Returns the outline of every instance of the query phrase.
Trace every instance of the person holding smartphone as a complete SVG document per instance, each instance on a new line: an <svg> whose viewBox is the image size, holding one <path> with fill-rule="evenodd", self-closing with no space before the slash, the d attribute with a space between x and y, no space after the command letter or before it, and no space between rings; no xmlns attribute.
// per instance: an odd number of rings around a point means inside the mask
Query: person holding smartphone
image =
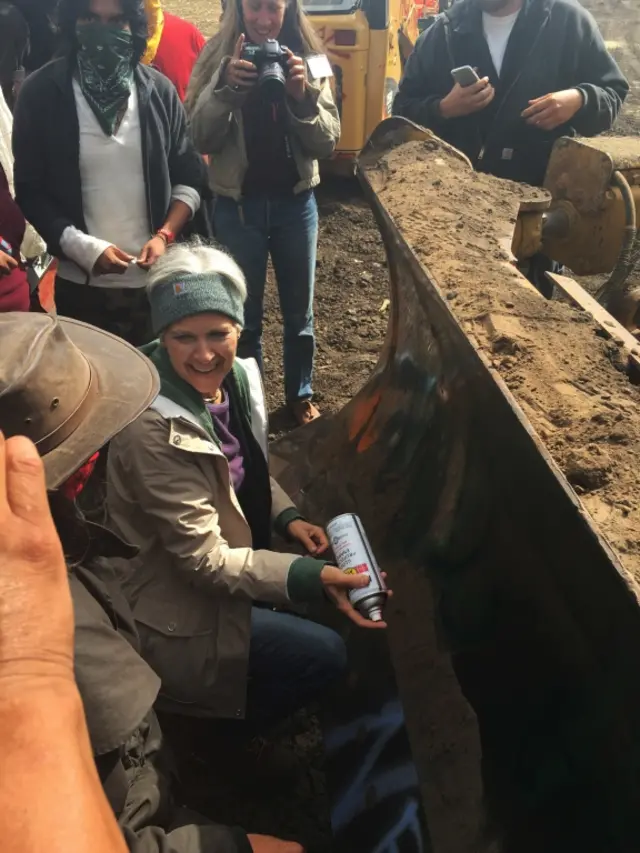
<svg viewBox="0 0 640 853"><path fill-rule="evenodd" d="M420 37L406 66L392 112L425 126L467 155L477 170L532 185L542 185L553 146L558 137L578 135L590 137L611 129L630 87L607 49L593 17L575 0L459 0ZM547 270L559 271L559 266L540 253L529 260L521 270L544 295L551 297L553 289L546 276Z"/></svg>
<svg viewBox="0 0 640 853"><path fill-rule="evenodd" d="M558 137L569 135L593 136L611 129L630 87L607 48L592 16L575 0L459 0L432 25L419 39L407 64L392 111L428 128L466 154L478 170L533 185L542 185L553 144ZM458 81L451 76L455 69Z"/></svg>

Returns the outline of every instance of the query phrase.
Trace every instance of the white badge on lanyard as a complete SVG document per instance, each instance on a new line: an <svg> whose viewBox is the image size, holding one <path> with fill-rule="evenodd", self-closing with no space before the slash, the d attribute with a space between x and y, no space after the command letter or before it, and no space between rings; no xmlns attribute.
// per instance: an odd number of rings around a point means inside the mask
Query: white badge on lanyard
<svg viewBox="0 0 640 853"><path fill-rule="evenodd" d="M309 75L312 80L316 80L333 77L333 71L328 58L325 54L313 54L306 57L306 62Z"/></svg>

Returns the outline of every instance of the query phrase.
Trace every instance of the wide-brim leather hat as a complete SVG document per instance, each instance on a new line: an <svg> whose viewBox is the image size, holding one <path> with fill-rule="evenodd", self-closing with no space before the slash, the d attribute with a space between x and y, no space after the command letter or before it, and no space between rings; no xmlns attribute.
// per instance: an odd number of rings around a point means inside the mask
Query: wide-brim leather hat
<svg viewBox="0 0 640 853"><path fill-rule="evenodd" d="M54 489L65 481L99 449L149 407L159 391L159 378L153 364L132 346L118 337L82 322L50 315L9 312L0 315L0 428L6 437L25 434L35 443L44 462L48 489Z"/></svg>

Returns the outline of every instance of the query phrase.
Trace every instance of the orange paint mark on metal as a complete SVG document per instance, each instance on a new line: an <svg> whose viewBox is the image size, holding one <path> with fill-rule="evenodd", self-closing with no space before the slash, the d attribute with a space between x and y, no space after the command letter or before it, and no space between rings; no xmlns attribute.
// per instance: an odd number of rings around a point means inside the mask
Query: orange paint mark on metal
<svg viewBox="0 0 640 853"><path fill-rule="evenodd" d="M371 396L357 401L352 411L350 420L348 424L348 432L350 441L357 440L356 448L356 452L360 453L365 451L375 443L378 438L378 432L372 423L375 413L379 407L382 396L380 392L374 392Z"/></svg>

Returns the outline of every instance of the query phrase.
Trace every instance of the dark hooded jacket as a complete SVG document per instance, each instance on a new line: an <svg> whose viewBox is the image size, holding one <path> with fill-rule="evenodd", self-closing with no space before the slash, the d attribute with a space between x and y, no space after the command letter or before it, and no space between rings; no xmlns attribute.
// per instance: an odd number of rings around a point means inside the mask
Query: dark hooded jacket
<svg viewBox="0 0 640 853"><path fill-rule="evenodd" d="M483 31L481 11L472 0L459 0L419 38L406 66L392 112L428 128L466 154L478 170L522 182L538 185L542 184L553 144L561 136L592 136L611 129L629 89L628 83L606 47L593 17L576 0L526 0L511 33L500 75L496 72ZM451 70L464 65L475 67L481 77L487 76L497 92L493 102L479 113L446 120L440 115L439 104L453 86ZM570 88L580 89L585 104L570 122L548 132L529 125L520 115L532 99Z"/></svg>

